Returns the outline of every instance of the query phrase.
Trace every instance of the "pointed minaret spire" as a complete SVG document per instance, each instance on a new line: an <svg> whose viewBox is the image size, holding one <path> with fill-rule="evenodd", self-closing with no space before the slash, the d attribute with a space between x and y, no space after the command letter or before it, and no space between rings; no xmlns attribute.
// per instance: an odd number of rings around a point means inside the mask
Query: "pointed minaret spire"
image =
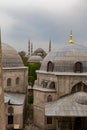
<svg viewBox="0 0 87 130"><path fill-rule="evenodd" d="M72 32L71 30L70 35L69 44L73 44L74 43L72 39Z"/></svg>
<svg viewBox="0 0 87 130"><path fill-rule="evenodd" d="M31 56L33 52L33 43L31 43Z"/></svg>
<svg viewBox="0 0 87 130"><path fill-rule="evenodd" d="M49 53L51 50L51 39L49 42Z"/></svg>
<svg viewBox="0 0 87 130"><path fill-rule="evenodd" d="M28 56L30 56L30 41L29 39L28 46Z"/></svg>

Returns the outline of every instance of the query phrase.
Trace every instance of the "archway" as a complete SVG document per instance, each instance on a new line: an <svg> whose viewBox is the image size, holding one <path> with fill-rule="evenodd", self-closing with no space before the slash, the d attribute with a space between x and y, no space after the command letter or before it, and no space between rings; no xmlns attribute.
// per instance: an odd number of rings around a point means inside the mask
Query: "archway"
<svg viewBox="0 0 87 130"><path fill-rule="evenodd" d="M87 85L85 84L81 81L80 82L73 86L71 90L71 93L80 92L86 92L87 94Z"/></svg>

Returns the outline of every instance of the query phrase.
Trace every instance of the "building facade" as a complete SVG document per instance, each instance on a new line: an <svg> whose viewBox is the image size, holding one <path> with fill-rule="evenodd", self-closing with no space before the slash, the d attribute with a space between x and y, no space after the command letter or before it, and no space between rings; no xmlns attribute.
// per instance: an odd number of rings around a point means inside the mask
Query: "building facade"
<svg viewBox="0 0 87 130"><path fill-rule="evenodd" d="M42 62L40 70L37 71L37 79L34 86L34 123L38 128L38 130L87 130L87 81L87 48L82 46L75 43L74 44L72 38L72 34L71 32L69 43L67 44L62 48L57 51L53 52L51 52L46 56Z"/></svg>
<svg viewBox="0 0 87 130"><path fill-rule="evenodd" d="M4 96L5 110L5 119L6 129L16 128L14 127L17 126L19 130L20 129L23 129L24 119L24 115L26 99L27 94L28 80L28 68L24 66L22 60L16 50L10 46L4 43L2 45L2 55L3 77Z"/></svg>

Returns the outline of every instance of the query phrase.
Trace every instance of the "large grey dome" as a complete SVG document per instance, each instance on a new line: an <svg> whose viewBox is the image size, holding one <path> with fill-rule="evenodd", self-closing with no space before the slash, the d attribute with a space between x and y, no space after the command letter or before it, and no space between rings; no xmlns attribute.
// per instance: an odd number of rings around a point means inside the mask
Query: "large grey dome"
<svg viewBox="0 0 87 130"><path fill-rule="evenodd" d="M45 70L46 72L47 68L47 65L49 61L53 63L54 67L53 71L58 72L73 72L74 64L77 62L81 62L83 66L83 71L86 72L87 72L87 47L82 46L75 43L71 44L67 44L62 48L58 49L58 51L52 52L51 52L46 56L42 62L41 69L41 70Z"/></svg>
<svg viewBox="0 0 87 130"><path fill-rule="evenodd" d="M24 66L21 58L15 49L8 45L4 43L2 43L2 61L3 67L19 67Z"/></svg>

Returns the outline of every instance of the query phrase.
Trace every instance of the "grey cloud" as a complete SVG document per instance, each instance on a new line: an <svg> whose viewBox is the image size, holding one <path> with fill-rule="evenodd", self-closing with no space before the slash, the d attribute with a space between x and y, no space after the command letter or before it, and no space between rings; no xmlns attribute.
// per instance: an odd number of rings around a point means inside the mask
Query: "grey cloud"
<svg viewBox="0 0 87 130"><path fill-rule="evenodd" d="M7 37L9 37L10 41L14 42L15 46L20 46L24 47L25 44L27 47L27 43L28 39L30 39L35 42L35 41L39 43L41 40L46 46L47 41L49 41L49 39L52 39L53 42L58 43L64 43L68 41L69 35L70 30L72 29L74 37L75 40L79 42L86 42L87 40L87 35L86 37L87 32L86 28L87 18L86 14L87 8L86 8L87 6L85 5L84 9L82 4L81 9L80 6L74 8L73 11L66 14L67 13L63 13L59 14L59 12L55 11L55 13L46 12L45 10L35 8L33 9L17 9L11 9L7 8L4 9L4 13L13 19L14 22L10 30L10 32L8 32ZM19 45L15 44L18 42ZM23 43L27 42L26 43L26 44Z"/></svg>

